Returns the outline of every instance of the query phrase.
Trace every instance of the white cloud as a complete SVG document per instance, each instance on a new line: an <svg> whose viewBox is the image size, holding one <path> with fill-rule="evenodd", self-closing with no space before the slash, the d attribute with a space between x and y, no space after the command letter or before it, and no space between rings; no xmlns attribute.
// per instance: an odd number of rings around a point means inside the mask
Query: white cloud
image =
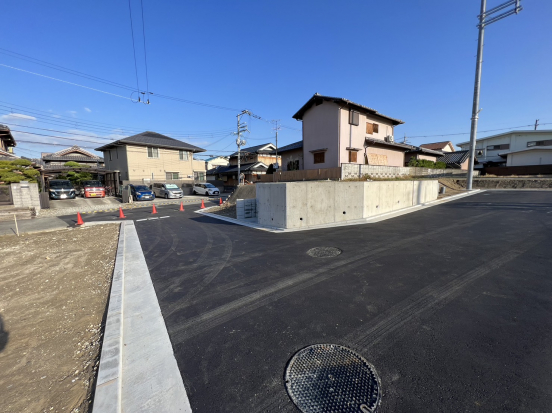
<svg viewBox="0 0 552 413"><path fill-rule="evenodd" d="M52 117L57 118L61 118L61 116L59 115L54 114L53 116L52 114Z"/></svg>
<svg viewBox="0 0 552 413"><path fill-rule="evenodd" d="M36 121L36 118L32 116L21 114L16 113L13 113L9 114L0 116L0 120L8 122L9 121L23 120L28 121Z"/></svg>
<svg viewBox="0 0 552 413"><path fill-rule="evenodd" d="M87 107L85 107L84 110L89 113L93 111Z"/></svg>
<svg viewBox="0 0 552 413"><path fill-rule="evenodd" d="M67 111L67 113L69 113L72 117L76 117L77 111Z"/></svg>

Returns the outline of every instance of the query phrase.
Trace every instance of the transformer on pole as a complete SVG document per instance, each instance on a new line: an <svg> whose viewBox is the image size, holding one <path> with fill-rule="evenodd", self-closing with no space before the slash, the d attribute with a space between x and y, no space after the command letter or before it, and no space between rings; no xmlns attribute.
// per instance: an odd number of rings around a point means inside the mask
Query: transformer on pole
<svg viewBox="0 0 552 413"><path fill-rule="evenodd" d="M513 14L517 14L523 9L519 2L522 0L511 0L506 2L487 11L486 10L486 0L481 0L481 8L480 15L478 15L479 23L477 26L479 28L478 45L475 79L471 124L470 137L469 163L468 170L467 189L472 190L474 163L475 157L475 151L477 131L478 117L480 111L479 106L482 62L484 39L484 30L486 26ZM513 5L513 8L492 17L490 16Z"/></svg>

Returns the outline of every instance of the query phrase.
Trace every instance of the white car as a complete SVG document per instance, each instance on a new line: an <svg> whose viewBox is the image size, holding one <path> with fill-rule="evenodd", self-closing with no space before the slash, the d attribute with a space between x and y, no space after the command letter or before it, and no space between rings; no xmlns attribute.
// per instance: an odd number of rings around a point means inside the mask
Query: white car
<svg viewBox="0 0 552 413"><path fill-rule="evenodd" d="M199 184L194 184L193 190L193 194L208 195L206 196L215 195L220 195L220 193L219 189L215 186L209 183L197 183Z"/></svg>

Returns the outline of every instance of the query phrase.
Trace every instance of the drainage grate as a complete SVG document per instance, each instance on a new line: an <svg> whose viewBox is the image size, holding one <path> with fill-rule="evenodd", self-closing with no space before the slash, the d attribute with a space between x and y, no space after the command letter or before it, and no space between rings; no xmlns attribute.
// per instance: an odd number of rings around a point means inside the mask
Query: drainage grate
<svg viewBox="0 0 552 413"><path fill-rule="evenodd" d="M296 353L289 362L285 374L285 384L289 396L302 413L338 412L351 413L370 413L375 412L381 398L381 385L375 369L361 356L349 349L338 345L330 344L317 344L305 348Z"/></svg>
<svg viewBox="0 0 552 413"><path fill-rule="evenodd" d="M316 247L308 250L306 253L312 257L320 258L324 258L335 257L341 254L342 250L338 248L332 247Z"/></svg>

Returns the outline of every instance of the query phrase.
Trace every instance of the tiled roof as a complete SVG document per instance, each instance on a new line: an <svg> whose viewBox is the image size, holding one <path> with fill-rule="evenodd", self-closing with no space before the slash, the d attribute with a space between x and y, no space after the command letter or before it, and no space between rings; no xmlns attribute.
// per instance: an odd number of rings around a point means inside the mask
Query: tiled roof
<svg viewBox="0 0 552 413"><path fill-rule="evenodd" d="M448 146L449 144L454 151L454 146L451 141L443 141L441 142L432 143L424 144L420 145L420 147L434 150L442 150Z"/></svg>
<svg viewBox="0 0 552 413"><path fill-rule="evenodd" d="M438 162L444 162L448 165L453 166L459 166L466 161L469 157L469 150L464 151L446 152L441 157L436 160Z"/></svg>
<svg viewBox="0 0 552 413"><path fill-rule="evenodd" d="M260 150L263 148L271 144L272 148L276 148L275 147L271 142L267 143L250 147L240 149L242 153L246 152L251 153L269 153L269 154L274 152L274 149L266 150ZM238 152L237 151L230 155L231 156L237 156Z"/></svg>
<svg viewBox="0 0 552 413"><path fill-rule="evenodd" d="M68 155L60 156L55 156L55 154L42 154L42 160L47 161L74 161L84 163L104 163L104 157L96 157L92 158L87 156Z"/></svg>
<svg viewBox="0 0 552 413"><path fill-rule="evenodd" d="M228 174L237 173L238 169L238 165L229 165L227 166L219 166L215 168L208 170L207 173L208 175L223 174ZM268 169L268 166L261 162L254 162L252 163L242 164L240 167L240 171L242 172L251 170Z"/></svg>
<svg viewBox="0 0 552 413"><path fill-rule="evenodd" d="M407 152L410 153L414 153L418 152L428 154L430 155L441 156L443 155L443 152L426 148L422 147L411 147L413 148Z"/></svg>
<svg viewBox="0 0 552 413"><path fill-rule="evenodd" d="M365 138L365 141L370 143L372 144L385 146L394 147L398 149L400 148L404 150L409 150L413 148L413 146L408 144L393 142L387 142L383 140L379 139L371 138Z"/></svg>
<svg viewBox="0 0 552 413"><path fill-rule="evenodd" d="M278 149L278 153L299 149L303 147L303 142L302 140L279 148Z"/></svg>
<svg viewBox="0 0 552 413"><path fill-rule="evenodd" d="M78 152L80 155L77 156L83 156L89 158L97 159L101 159L100 157L90 152L83 149L76 145L73 145L72 147L53 153L42 153L42 158L49 157L62 157L74 152Z"/></svg>
<svg viewBox="0 0 552 413"><path fill-rule="evenodd" d="M133 144L141 146L149 146L165 148L186 150L194 153L203 152L206 150L182 141L154 132L147 131L142 133L115 141L95 149L95 150L100 151L106 150L118 146L128 144Z"/></svg>
<svg viewBox="0 0 552 413"><path fill-rule="evenodd" d="M397 125L405 123L402 120L394 118L389 117L378 112L376 110L360 104L355 103L346 99L337 97L332 97L320 95L316 93L316 94L311 97L295 115L293 115L293 119L302 120L304 113L309 109L316 103L326 101L331 101L341 106L349 107L360 112L367 114L376 115L380 117L391 121L393 125Z"/></svg>
<svg viewBox="0 0 552 413"><path fill-rule="evenodd" d="M0 139L4 141L7 147L8 146L16 146L16 143L14 138L9 127L5 125L1 124L0 125Z"/></svg>

